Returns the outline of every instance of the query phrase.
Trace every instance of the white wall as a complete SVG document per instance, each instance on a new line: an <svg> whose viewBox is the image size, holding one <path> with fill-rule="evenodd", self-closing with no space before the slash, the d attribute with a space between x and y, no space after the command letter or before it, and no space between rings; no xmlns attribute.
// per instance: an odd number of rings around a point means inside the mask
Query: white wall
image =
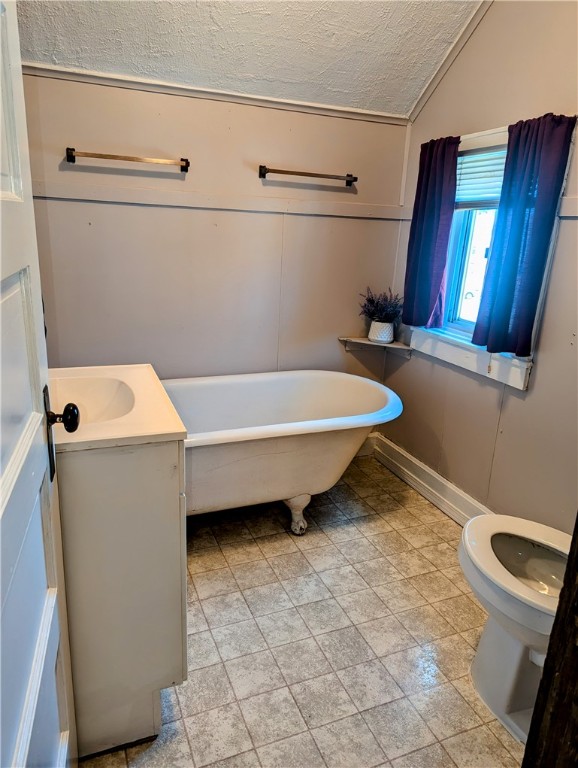
<svg viewBox="0 0 578 768"><path fill-rule="evenodd" d="M528 392L520 392L416 353L409 361L391 356L386 360L386 382L400 394L406 407L403 416L383 430L388 437L494 511L528 518L572 532L577 504L578 433L577 337L577 157L575 153L563 206L563 212L538 347ZM407 180L407 203L411 204L415 191L420 145L431 138L465 134L503 126L549 112L575 114L578 109L577 54L577 4L565 2L495 2L437 88L412 127ZM397 287L403 289L409 222L403 224L396 268Z"/></svg>
<svg viewBox="0 0 578 768"><path fill-rule="evenodd" d="M51 367L151 361L162 378L295 368L342 369L381 378L384 358L371 352L355 357L345 352L337 336L364 333L364 322L359 316L359 294L368 285L381 290L392 282L401 216L399 203L406 127L375 123L26 75L25 86L40 257L48 332L49 360ZM154 157L189 157L192 167L187 175L162 167L79 159L74 166L63 161L66 145L80 150ZM343 183L270 176L264 183L257 174L259 163L274 167L358 175L360 182L348 190Z"/></svg>

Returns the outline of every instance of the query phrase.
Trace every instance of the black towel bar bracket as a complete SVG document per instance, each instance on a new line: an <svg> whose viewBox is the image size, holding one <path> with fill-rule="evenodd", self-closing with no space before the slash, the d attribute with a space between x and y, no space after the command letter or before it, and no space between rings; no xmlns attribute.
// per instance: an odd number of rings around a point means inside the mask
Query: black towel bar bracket
<svg viewBox="0 0 578 768"><path fill-rule="evenodd" d="M345 175L341 175L325 174L308 172L269 168L264 165L259 165L259 179L266 179L268 173L276 174L327 179L345 181L346 187L352 187L353 183L358 181L358 177L348 173Z"/></svg>
<svg viewBox="0 0 578 768"><path fill-rule="evenodd" d="M130 156L110 154L77 151L76 148L66 147L66 162L75 164L77 157L82 157L123 161L154 164L174 165L179 167L182 173L187 173L190 166L190 161L186 158L181 158L178 160L158 158L152 158L136 156Z"/></svg>

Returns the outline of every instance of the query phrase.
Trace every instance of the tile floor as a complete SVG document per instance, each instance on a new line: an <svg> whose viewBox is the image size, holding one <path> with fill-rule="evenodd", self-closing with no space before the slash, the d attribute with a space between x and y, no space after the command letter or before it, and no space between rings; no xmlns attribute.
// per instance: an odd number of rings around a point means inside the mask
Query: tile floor
<svg viewBox="0 0 578 768"><path fill-rule="evenodd" d="M520 765L523 749L500 725L476 695L469 678L469 668L486 614L471 594L459 567L456 550L461 528L371 457L357 457L334 488L314 498L306 514L310 528L301 539L288 533L289 515L281 503L188 519L188 682L162 693L164 727L157 741L83 761L83 768L332 768L508 768Z"/></svg>

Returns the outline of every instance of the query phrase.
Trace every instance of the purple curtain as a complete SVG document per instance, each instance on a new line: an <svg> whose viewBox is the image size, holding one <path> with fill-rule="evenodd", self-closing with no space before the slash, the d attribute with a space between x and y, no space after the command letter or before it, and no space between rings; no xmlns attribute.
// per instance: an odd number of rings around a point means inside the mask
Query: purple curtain
<svg viewBox="0 0 578 768"><path fill-rule="evenodd" d="M405 325L439 327L443 321L445 297L445 275L449 237L455 203L457 158L460 137L448 137L426 142L421 147L418 181L410 232L405 282L402 320Z"/></svg>
<svg viewBox="0 0 578 768"><path fill-rule="evenodd" d="M503 184L478 317L472 340L474 344L486 346L489 352L511 352L521 357L530 355L532 350L532 333L548 255L550 241L566 169L570 145L576 117L556 116L550 113L542 117L519 122L509 127L509 136Z"/></svg>

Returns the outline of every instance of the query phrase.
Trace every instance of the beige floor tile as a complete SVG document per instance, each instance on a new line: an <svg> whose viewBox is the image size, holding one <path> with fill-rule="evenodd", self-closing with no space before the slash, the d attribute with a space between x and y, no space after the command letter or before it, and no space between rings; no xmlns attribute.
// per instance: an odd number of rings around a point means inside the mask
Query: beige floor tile
<svg viewBox="0 0 578 768"><path fill-rule="evenodd" d="M335 597L353 592L357 592L368 588L367 584L355 569L350 565L343 567L324 571L320 573L320 577L325 585Z"/></svg>
<svg viewBox="0 0 578 768"><path fill-rule="evenodd" d="M312 504L308 509L310 518L318 525L326 525L333 524L340 521L345 521L348 519L344 513L332 502L330 502L319 506L314 507Z"/></svg>
<svg viewBox="0 0 578 768"><path fill-rule="evenodd" d="M187 556L188 570L191 575L226 567L227 563L223 554L220 548L216 547L211 549L189 552Z"/></svg>
<svg viewBox="0 0 578 768"><path fill-rule="evenodd" d="M430 503L427 499L417 492L416 490L407 486L404 490L393 492L391 494L393 498L405 507L426 505Z"/></svg>
<svg viewBox="0 0 578 768"><path fill-rule="evenodd" d="M313 737L324 758L328 768L371 768L383 763L385 757L382 750L361 716L356 714L349 717L321 727L312 731Z"/></svg>
<svg viewBox="0 0 578 768"><path fill-rule="evenodd" d="M459 563L456 550L449 544L443 541L443 543L420 548L420 553L430 561L438 569L444 569L452 567L459 566Z"/></svg>
<svg viewBox="0 0 578 768"><path fill-rule="evenodd" d="M463 697L484 723L492 722L496 717L485 704L475 689L469 674L460 678L452 680L452 684L460 694Z"/></svg>
<svg viewBox="0 0 578 768"><path fill-rule="evenodd" d="M447 599L436 603L435 606L439 613L459 632L465 631L484 625L488 616L483 609L477 605L469 595L460 595L462 596Z"/></svg>
<svg viewBox="0 0 578 768"><path fill-rule="evenodd" d="M407 698L402 698L374 708L363 713L363 717L383 749L387 757L391 760L429 745L436 742L436 738Z"/></svg>
<svg viewBox="0 0 578 768"><path fill-rule="evenodd" d="M444 749L441 744L434 744L397 759L392 762L392 768L455 768L455 764Z"/></svg>
<svg viewBox="0 0 578 768"><path fill-rule="evenodd" d="M306 534L303 536L295 537L295 543L299 550L304 551L312 549L317 549L326 546L331 545L331 541L326 535L321 528L308 528Z"/></svg>
<svg viewBox="0 0 578 768"><path fill-rule="evenodd" d="M355 563L354 566L357 571L370 586L374 587L394 581L403 579L403 577L385 557L381 557L370 561Z"/></svg>
<svg viewBox="0 0 578 768"><path fill-rule="evenodd" d="M257 561L249 562L233 566L231 569L241 590L245 590L254 587L259 586L277 581L276 575L266 560L259 560Z"/></svg>
<svg viewBox="0 0 578 768"><path fill-rule="evenodd" d="M128 766L125 750L123 749L94 757L80 761L79 764L82 768L125 768ZM149 743L141 745L144 748L151 748L153 744ZM138 756L139 752L134 753Z"/></svg>
<svg viewBox="0 0 578 768"><path fill-rule="evenodd" d="M391 475L376 480L377 484L387 493L399 492L404 490L407 488L407 484L395 475L391 474Z"/></svg>
<svg viewBox="0 0 578 768"><path fill-rule="evenodd" d="M423 647L433 654L437 665L449 680L454 680L468 674L475 654L474 650L464 639L461 635L455 634L435 641Z"/></svg>
<svg viewBox="0 0 578 768"><path fill-rule="evenodd" d="M380 516L376 514L372 516L360 518L353 521L358 530L365 536L372 536L390 532L394 529Z"/></svg>
<svg viewBox="0 0 578 768"><path fill-rule="evenodd" d="M251 540L223 545L221 548L224 556L229 566L238 565L244 563L263 559L264 556L256 541Z"/></svg>
<svg viewBox="0 0 578 768"><path fill-rule="evenodd" d="M416 641L413 638L396 618L392 616L388 616L359 625L358 628L362 635L369 644L377 656L384 656L416 645Z"/></svg>
<svg viewBox="0 0 578 768"><path fill-rule="evenodd" d="M426 599L414 587L409 580L400 580L383 585L374 587L375 592L385 603L391 612L395 613L426 604Z"/></svg>
<svg viewBox="0 0 578 768"><path fill-rule="evenodd" d="M363 538L361 533L351 520L347 519L347 520L337 522L330 525L323 525L322 530L333 544L338 545L343 542Z"/></svg>
<svg viewBox="0 0 578 768"><path fill-rule="evenodd" d="M403 692L380 661L376 659L342 670L337 673L342 683L360 712L405 696Z"/></svg>
<svg viewBox="0 0 578 768"><path fill-rule="evenodd" d="M194 763L182 720L163 725L160 734L154 742L149 742L129 748L126 750L127 763L108 763L100 764L82 763L83 767L100 768L119 768L126 764L132 768L194 768Z"/></svg>
<svg viewBox="0 0 578 768"><path fill-rule="evenodd" d="M242 622L231 624L221 627L217 627L212 630L213 636L221 657L224 661L260 651L265 650L267 645L254 619L250 619Z"/></svg>
<svg viewBox="0 0 578 768"><path fill-rule="evenodd" d="M188 669L190 671L215 664L221 660L216 646L210 631L204 631L187 636L187 647Z"/></svg>
<svg viewBox="0 0 578 768"><path fill-rule="evenodd" d="M194 757L196 768L201 768L206 765L249 750L253 747L238 704L234 703L193 716L184 721Z"/></svg>
<svg viewBox="0 0 578 768"><path fill-rule="evenodd" d="M310 733L306 732L295 735L281 741L259 748L258 752L260 760L260 765L264 768L325 768L325 763Z"/></svg>
<svg viewBox="0 0 578 768"><path fill-rule="evenodd" d="M368 516L375 515L375 510L367 503L365 499L358 498L337 502L337 505L341 512L350 520L354 520Z"/></svg>
<svg viewBox="0 0 578 768"><path fill-rule="evenodd" d="M210 526L195 526L187 525L187 551L197 551L217 546L217 541L212 532Z"/></svg>
<svg viewBox="0 0 578 768"><path fill-rule="evenodd" d="M471 593L471 588L462 571L461 566L455 566L450 568L444 569L441 572L463 593Z"/></svg>
<svg viewBox="0 0 578 768"><path fill-rule="evenodd" d="M496 738L501 742L516 761L521 764L524 756L525 746L511 735L501 723L496 720L488 723L488 727Z"/></svg>
<svg viewBox="0 0 578 768"><path fill-rule="evenodd" d="M370 496L377 496L383 491L376 482L362 475L358 478L354 477L345 481L349 485L361 499L365 499Z"/></svg>
<svg viewBox="0 0 578 768"><path fill-rule="evenodd" d="M161 700L161 716L163 724L181 719L182 715L180 709L177 694L174 687L164 689L160 691Z"/></svg>
<svg viewBox="0 0 578 768"><path fill-rule="evenodd" d="M338 670L364 662L374 658L374 652L357 629L352 626L317 636L317 642L334 670Z"/></svg>
<svg viewBox="0 0 578 768"><path fill-rule="evenodd" d="M426 648L418 646L385 656L382 660L384 666L406 695L414 694L432 688L446 682L446 678L437 665L435 654Z"/></svg>
<svg viewBox="0 0 578 768"><path fill-rule="evenodd" d="M263 554L267 558L298 551L296 546L293 540L289 534L284 532L261 537L256 541Z"/></svg>
<svg viewBox="0 0 578 768"><path fill-rule="evenodd" d="M223 522L216 525L212 526L212 532L219 544L226 544L253 538L245 523L241 520L237 520L233 521Z"/></svg>
<svg viewBox="0 0 578 768"><path fill-rule="evenodd" d="M454 628L430 605L426 605L397 614L397 618L416 640L419 643L427 643L432 641L455 633Z"/></svg>
<svg viewBox="0 0 578 768"><path fill-rule="evenodd" d="M223 664L218 664L189 672L188 679L176 689L182 714L184 718L231 703L236 699Z"/></svg>
<svg viewBox="0 0 578 768"><path fill-rule="evenodd" d="M517 763L507 750L485 725L444 740L443 745L459 768L517 768Z"/></svg>
<svg viewBox="0 0 578 768"><path fill-rule="evenodd" d="M205 618L200 602L196 601L187 601L187 634L190 634L203 631L208 629L208 625Z"/></svg>
<svg viewBox="0 0 578 768"><path fill-rule="evenodd" d="M393 510L385 513L380 513L381 517L392 526L393 529L399 531L414 527L421 527L422 525L421 521L410 511L404 508L400 508L399 510Z"/></svg>
<svg viewBox="0 0 578 768"><path fill-rule="evenodd" d="M341 483L334 486L327 492L331 500L336 504L344 501L355 500L358 498L356 493L351 487L344 483Z"/></svg>
<svg viewBox="0 0 578 768"><path fill-rule="evenodd" d="M262 768L257 753L253 750L224 759L206 766L206 768Z"/></svg>
<svg viewBox="0 0 578 768"><path fill-rule="evenodd" d="M282 585L290 600L294 606L298 606L331 598L331 594L321 579L316 573L307 575L283 581Z"/></svg>
<svg viewBox="0 0 578 768"><path fill-rule="evenodd" d="M292 607L292 603L283 587L277 582L251 588L243 591L243 595L251 611L254 616L260 616L286 609Z"/></svg>
<svg viewBox="0 0 578 768"><path fill-rule="evenodd" d="M258 747L281 740L306 730L306 725L287 687L249 698L240 702L241 709L255 746Z"/></svg>
<svg viewBox="0 0 578 768"><path fill-rule="evenodd" d="M444 574L439 571L433 571L428 573L415 576L410 578L410 582L424 597L429 602L435 602L463 594L459 588L448 578Z"/></svg>
<svg viewBox="0 0 578 768"><path fill-rule="evenodd" d="M430 729L439 740L444 739L482 725L482 721L451 684L448 683L410 696L410 701L425 721Z"/></svg>
<svg viewBox="0 0 578 768"><path fill-rule="evenodd" d="M262 633L270 648L306 638L310 633L305 623L295 608L285 610L259 617L256 620Z"/></svg>
<svg viewBox="0 0 578 768"><path fill-rule="evenodd" d="M271 566L279 580L285 580L313 573L313 569L302 553L298 551L293 553L285 554L270 558L268 562Z"/></svg>
<svg viewBox="0 0 578 768"><path fill-rule="evenodd" d="M442 539L447 542L460 541L463 529L460 525L451 519L446 519L448 520L437 522L433 522L429 524L430 528Z"/></svg>
<svg viewBox="0 0 578 768"><path fill-rule="evenodd" d="M406 508L423 523L428 524L436 522L444 522L449 519L447 515L430 502L426 504L421 504L416 506L406 505Z"/></svg>
<svg viewBox="0 0 578 768"><path fill-rule="evenodd" d="M431 527L425 525L419 524L415 526L402 529L399 531L401 535L415 547L418 548L425 546L441 543L443 539L435 533Z"/></svg>
<svg viewBox="0 0 578 768"><path fill-rule="evenodd" d="M230 569L228 568L219 569L203 573L193 575L193 582L200 600L233 592L238 590L237 584Z"/></svg>
<svg viewBox="0 0 578 768"><path fill-rule="evenodd" d="M243 699L285 686L285 681L271 652L267 650L226 662L225 666L237 699Z"/></svg>
<svg viewBox="0 0 578 768"><path fill-rule="evenodd" d="M313 637L273 648L271 651L288 685L292 685L317 676L331 672L331 667L329 663Z"/></svg>
<svg viewBox="0 0 578 768"><path fill-rule="evenodd" d="M251 516L247 516L245 519L245 524L255 539L266 536L284 532L284 526L278 518L273 514L267 513Z"/></svg>
<svg viewBox="0 0 578 768"><path fill-rule="evenodd" d="M336 674L333 673L314 678L291 686L290 690L308 727L315 728L353 714L357 711L355 706Z"/></svg>
<svg viewBox="0 0 578 768"><path fill-rule="evenodd" d="M376 513L385 513L402 510L403 508L388 492L384 492L382 488L376 494L366 498L366 502L374 509Z"/></svg>
<svg viewBox="0 0 578 768"><path fill-rule="evenodd" d="M337 597L337 601L347 614L352 622L356 624L362 623L388 615L390 611L374 590L366 589L362 591L344 595Z"/></svg>
<svg viewBox="0 0 578 768"><path fill-rule="evenodd" d="M212 628L234 623L252 618L251 614L241 592L233 592L228 594L206 599L201 602L208 624Z"/></svg>
<svg viewBox="0 0 578 768"><path fill-rule="evenodd" d="M332 545L305 551L304 555L309 563L315 571L319 572L338 567L348 565L348 561L337 548L333 543Z"/></svg>
<svg viewBox="0 0 578 768"><path fill-rule="evenodd" d="M336 600L332 598L326 600L305 604L299 607L299 612L312 634L317 635L330 631L343 628L350 625L351 621Z"/></svg>
<svg viewBox="0 0 578 768"><path fill-rule="evenodd" d="M473 649L476 650L478 646L480 638L484 628L484 625L459 633Z"/></svg>
<svg viewBox="0 0 578 768"><path fill-rule="evenodd" d="M406 578L432 572L435 568L432 563L422 556L417 549L411 551L387 555L389 562Z"/></svg>
<svg viewBox="0 0 578 768"><path fill-rule="evenodd" d="M408 542L396 531L392 531L387 533L371 536L369 540L373 543L383 555L387 556L400 553L407 552L413 549L413 546Z"/></svg>

